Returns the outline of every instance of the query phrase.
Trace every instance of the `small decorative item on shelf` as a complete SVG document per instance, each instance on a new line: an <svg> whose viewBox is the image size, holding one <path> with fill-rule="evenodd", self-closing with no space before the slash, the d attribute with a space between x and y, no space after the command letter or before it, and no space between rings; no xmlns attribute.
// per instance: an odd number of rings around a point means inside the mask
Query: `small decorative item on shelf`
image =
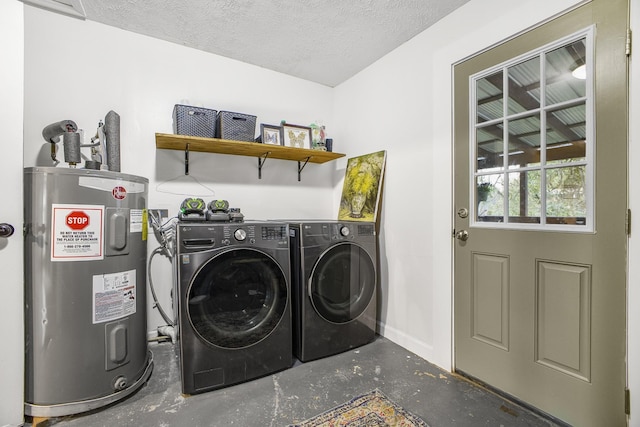
<svg viewBox="0 0 640 427"><path fill-rule="evenodd" d="M323 151L327 151L325 144L325 126L319 121L311 124L310 127L312 131L312 149L320 150Z"/></svg>
<svg viewBox="0 0 640 427"><path fill-rule="evenodd" d="M264 144L277 145L283 145L283 142L281 138L281 127L279 126L265 124L261 124L260 127L261 127L260 134L255 140Z"/></svg>
<svg viewBox="0 0 640 427"><path fill-rule="evenodd" d="M312 131L310 127L308 127L283 123L281 127L281 139L284 146L289 147L311 149L311 137Z"/></svg>
<svg viewBox="0 0 640 427"><path fill-rule="evenodd" d="M333 139L331 138L326 138L325 141L325 145L326 149L328 152L332 152L333 150Z"/></svg>

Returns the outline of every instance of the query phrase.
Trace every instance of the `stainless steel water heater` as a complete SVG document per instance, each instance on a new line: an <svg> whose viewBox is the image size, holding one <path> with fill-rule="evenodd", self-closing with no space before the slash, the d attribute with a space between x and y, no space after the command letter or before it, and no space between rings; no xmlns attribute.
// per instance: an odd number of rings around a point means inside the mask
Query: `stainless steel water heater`
<svg viewBox="0 0 640 427"><path fill-rule="evenodd" d="M112 171L48 167L25 168L24 177L25 199L25 340L26 348L25 379L25 414L36 417L55 417L83 412L107 405L127 396L144 384L151 374L153 363L147 344L146 309L147 207L148 179Z"/></svg>

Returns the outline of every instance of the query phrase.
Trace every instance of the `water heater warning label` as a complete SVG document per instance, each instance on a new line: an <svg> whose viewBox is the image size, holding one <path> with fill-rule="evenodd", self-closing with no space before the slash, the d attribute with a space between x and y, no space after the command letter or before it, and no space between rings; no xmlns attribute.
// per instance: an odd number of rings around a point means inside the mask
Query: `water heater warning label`
<svg viewBox="0 0 640 427"><path fill-rule="evenodd" d="M104 206L96 205L80 205L52 204L52 228L51 261L78 261L101 260L104 256L103 252Z"/></svg>
<svg viewBox="0 0 640 427"><path fill-rule="evenodd" d="M98 275L93 275L93 324L101 323L118 319L134 314L136 311L136 269L117 273Z"/></svg>

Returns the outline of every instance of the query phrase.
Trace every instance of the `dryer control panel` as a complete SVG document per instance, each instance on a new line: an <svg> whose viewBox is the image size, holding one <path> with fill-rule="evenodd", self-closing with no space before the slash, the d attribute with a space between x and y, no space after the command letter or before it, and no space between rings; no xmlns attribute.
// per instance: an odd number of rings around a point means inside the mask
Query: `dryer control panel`
<svg viewBox="0 0 640 427"><path fill-rule="evenodd" d="M317 244L323 241L329 241L333 242L344 241L353 241L365 237L375 237L375 227L373 223L365 222L343 222L337 221L335 222L309 222L301 224L301 236L305 245Z"/></svg>

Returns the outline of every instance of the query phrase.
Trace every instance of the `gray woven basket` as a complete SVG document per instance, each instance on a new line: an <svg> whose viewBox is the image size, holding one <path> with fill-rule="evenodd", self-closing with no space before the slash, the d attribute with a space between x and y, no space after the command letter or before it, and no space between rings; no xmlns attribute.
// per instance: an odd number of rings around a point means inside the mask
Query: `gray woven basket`
<svg viewBox="0 0 640 427"><path fill-rule="evenodd" d="M256 116L225 111L219 111L217 117L217 137L222 139L244 141L253 142L255 137Z"/></svg>
<svg viewBox="0 0 640 427"><path fill-rule="evenodd" d="M176 104L173 110L173 129L175 134L214 138L216 135L216 129L217 111L215 110L198 107Z"/></svg>

